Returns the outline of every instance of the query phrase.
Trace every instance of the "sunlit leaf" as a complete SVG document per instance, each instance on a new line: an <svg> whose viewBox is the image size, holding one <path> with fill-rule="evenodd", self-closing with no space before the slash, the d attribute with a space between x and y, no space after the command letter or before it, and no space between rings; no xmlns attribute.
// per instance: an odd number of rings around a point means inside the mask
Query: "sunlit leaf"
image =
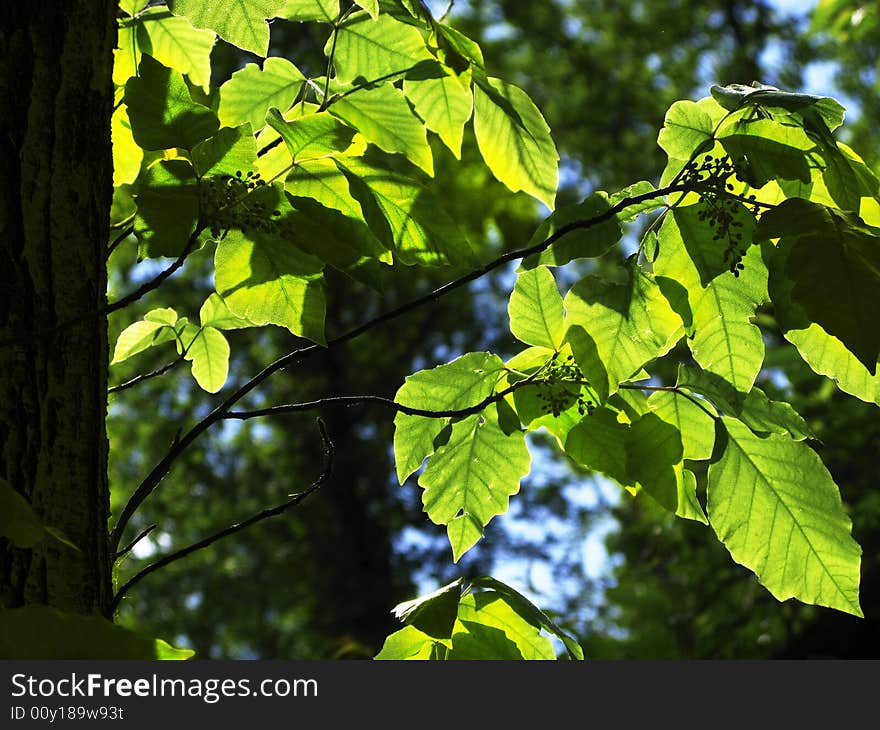
<svg viewBox="0 0 880 730"><path fill-rule="evenodd" d="M547 124L540 112L529 97L522 89L496 78L478 78L475 74L474 97L474 127L479 148L485 162L496 178L514 192L522 190L546 204L550 209L554 208L558 178L558 155Z"/></svg>
<svg viewBox="0 0 880 730"><path fill-rule="evenodd" d="M228 0L224 2L202 2L198 0L168 0L169 9L176 15L186 16L195 27L213 30L226 41L244 50L263 56L267 54L269 42L269 29L266 19L275 17L286 4L286 0Z"/></svg>
<svg viewBox="0 0 880 730"><path fill-rule="evenodd" d="M708 508L710 523L735 560L754 571L763 585L780 601L794 597L804 602L828 606L861 617L858 594L861 549L851 536L851 522L843 508L837 487L818 456L804 444L776 434L761 439L736 419L725 417L719 437L725 441L720 457L709 467Z"/></svg>
<svg viewBox="0 0 880 730"><path fill-rule="evenodd" d="M292 105L306 78L288 59L275 56L264 59L262 67L252 63L246 64L244 68L235 72L220 88L220 102L218 110L219 119L224 126L235 126L248 121L256 132L264 126L267 111L273 107L284 112Z"/></svg>

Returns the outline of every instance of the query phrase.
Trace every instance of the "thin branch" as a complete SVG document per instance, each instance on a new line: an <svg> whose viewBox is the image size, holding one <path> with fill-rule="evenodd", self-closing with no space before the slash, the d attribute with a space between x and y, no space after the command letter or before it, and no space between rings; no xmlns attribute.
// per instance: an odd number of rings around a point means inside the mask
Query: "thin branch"
<svg viewBox="0 0 880 730"><path fill-rule="evenodd" d="M113 560L118 560L129 552L143 539L159 526L155 522L143 530L123 549L116 553Z"/></svg>
<svg viewBox="0 0 880 730"><path fill-rule="evenodd" d="M288 353L267 366L251 379L243 384L179 439L139 485L123 508L111 534L111 545L114 550L118 547L123 531L134 513L168 473L172 465L198 437L215 423L223 419L235 404L275 373L319 352L341 345L383 324L398 318L428 303L435 301L473 281L506 264L541 252L572 231L592 228L614 217L625 208L659 197L684 190L683 186L671 185L641 195L625 198L593 218L572 222L560 228L542 241L531 246L506 253L481 267L405 304L388 311L328 341L326 345L313 344Z"/></svg>
<svg viewBox="0 0 880 730"><path fill-rule="evenodd" d="M348 406L369 403L381 404L403 414L433 418L462 417L481 412L490 405L499 401L523 387L529 385L544 384L536 378L543 372L539 369L529 377L485 398L477 404L458 409L438 410L421 409L407 406L385 397L372 395L334 396L307 402L274 406L250 411L230 411L223 415L222 419L247 420L254 418L314 410L329 406Z"/></svg>
<svg viewBox="0 0 880 730"><path fill-rule="evenodd" d="M120 392L136 385L143 381L162 376L167 372L184 362L185 355L181 354L177 359L149 373L139 375L118 385L114 386L108 388L108 394Z"/></svg>
<svg viewBox="0 0 880 730"><path fill-rule="evenodd" d="M274 507L266 509L244 520L212 534L188 546L173 552L159 559L142 569L120 587L114 597L107 613L112 616L127 592L150 574L170 564L208 547L217 542L262 521L282 514L293 507L300 504L325 483L331 474L334 454L334 447L322 419L317 419L324 452L324 463L322 473L308 488L301 492L291 495L288 500Z"/></svg>
<svg viewBox="0 0 880 730"><path fill-rule="evenodd" d="M107 253L108 258L116 248L134 232L134 226L128 226L109 244Z"/></svg>
<svg viewBox="0 0 880 730"><path fill-rule="evenodd" d="M714 420L718 420L718 415L710 410L702 401L686 391L679 386L657 386L630 384L620 384L618 389L637 390L649 392L669 392L684 397L696 405Z"/></svg>
<svg viewBox="0 0 880 730"><path fill-rule="evenodd" d="M449 1L445 10L439 19L439 22L444 22L449 15L453 8L456 0L449 0Z"/></svg>
<svg viewBox="0 0 880 730"><path fill-rule="evenodd" d="M184 249L175 261L160 273L127 295L114 302L110 303L97 313L100 315L105 315L124 308L136 301L157 288L176 271L181 268L194 249L202 229L198 227L190 236Z"/></svg>

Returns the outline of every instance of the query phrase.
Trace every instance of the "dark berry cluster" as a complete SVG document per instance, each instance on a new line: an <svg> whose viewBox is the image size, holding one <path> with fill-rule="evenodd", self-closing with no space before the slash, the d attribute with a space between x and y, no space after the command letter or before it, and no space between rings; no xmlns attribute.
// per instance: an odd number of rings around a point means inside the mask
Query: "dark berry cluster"
<svg viewBox="0 0 880 730"><path fill-rule="evenodd" d="M585 380L583 373L570 354L561 362L556 352L547 365L546 369L539 382L538 391L538 398L543 401L545 411L557 417L576 400L579 414L584 415L593 411L597 405L590 398L584 395L581 387Z"/></svg>
<svg viewBox="0 0 880 730"><path fill-rule="evenodd" d="M726 246L723 256L730 272L737 277L744 268L742 261L750 242L743 242L742 221L737 219L736 215L741 209L740 199L727 196L736 188L730 179L741 180L729 156L718 158L706 154L701 163L695 160L686 165L683 182L700 194L704 206L698 215L699 220L706 222L714 229L713 241L726 240ZM755 215L758 211L755 194L747 197L746 207Z"/></svg>
<svg viewBox="0 0 880 730"><path fill-rule="evenodd" d="M275 232L280 211L272 209L262 198L258 191L266 189L266 183L257 172L249 171L244 173L237 171L235 175L224 175L208 177L202 180L200 190L200 207L202 219L214 238L222 239L230 229L237 228L244 230L253 229L265 232Z"/></svg>

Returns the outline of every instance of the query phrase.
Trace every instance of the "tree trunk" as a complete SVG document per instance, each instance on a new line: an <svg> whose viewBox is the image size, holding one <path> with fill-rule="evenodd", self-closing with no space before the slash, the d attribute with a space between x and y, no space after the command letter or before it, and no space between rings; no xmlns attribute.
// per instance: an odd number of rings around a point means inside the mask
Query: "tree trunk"
<svg viewBox="0 0 880 730"><path fill-rule="evenodd" d="M99 314L106 301L106 256L112 185L110 122L113 107L112 50L116 40L116 0L29 0L0 2L0 169L0 265L3 277L0 304L0 477L27 498L45 525L59 529L79 550L74 550L51 538L26 551L0 538L0 608L40 603L83 614L105 613L112 591L107 529L109 506L106 429L107 345L106 315Z"/></svg>

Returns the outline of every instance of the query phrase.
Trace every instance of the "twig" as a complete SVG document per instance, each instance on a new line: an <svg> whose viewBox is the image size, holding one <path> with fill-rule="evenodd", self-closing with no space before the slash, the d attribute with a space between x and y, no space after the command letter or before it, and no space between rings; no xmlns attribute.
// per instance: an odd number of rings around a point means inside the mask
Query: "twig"
<svg viewBox="0 0 880 730"><path fill-rule="evenodd" d="M641 195L625 198L593 218L572 222L560 228L542 241L531 246L506 253L481 267L405 304L388 311L328 341L326 345L310 345L287 354L270 364L230 395L172 445L168 452L143 480L124 507L111 534L111 549L117 549L126 525L134 513L167 474L175 460L208 428L225 417L234 405L276 372L319 352L335 347L354 339L380 325L398 318L409 312L446 295L508 263L541 252L572 231L592 228L616 216L621 210L648 200L684 190L683 186L671 185Z"/></svg>
<svg viewBox="0 0 880 730"><path fill-rule="evenodd" d="M159 526L155 522L143 530L124 548L115 554L114 560L118 560L129 552L145 537Z"/></svg>
<svg viewBox="0 0 880 730"><path fill-rule="evenodd" d="M107 255L109 256L120 244L132 234L134 230L134 226L128 226L114 239L108 247Z"/></svg>
<svg viewBox="0 0 880 730"><path fill-rule="evenodd" d="M138 384L146 380L161 376L183 362L186 355L181 354L177 359L149 373L139 375L118 385L114 386L108 388L108 393L116 393L125 390Z"/></svg>
<svg viewBox="0 0 880 730"><path fill-rule="evenodd" d="M182 267L188 257L194 249L202 228L197 228L190 236L184 249L175 261L157 275L127 295L103 308L98 314L105 315L126 307L160 286L165 280Z"/></svg>
<svg viewBox="0 0 880 730"><path fill-rule="evenodd" d="M334 447L322 419L317 419L324 452L324 463L322 473L306 490L290 496L288 500L274 507L266 509L244 520L212 534L188 546L167 555L150 564L137 573L119 588L112 601L108 610L108 615L112 616L126 593L148 575L166 566L262 521L282 514L291 508L301 503L324 484L331 474L334 454Z"/></svg>

